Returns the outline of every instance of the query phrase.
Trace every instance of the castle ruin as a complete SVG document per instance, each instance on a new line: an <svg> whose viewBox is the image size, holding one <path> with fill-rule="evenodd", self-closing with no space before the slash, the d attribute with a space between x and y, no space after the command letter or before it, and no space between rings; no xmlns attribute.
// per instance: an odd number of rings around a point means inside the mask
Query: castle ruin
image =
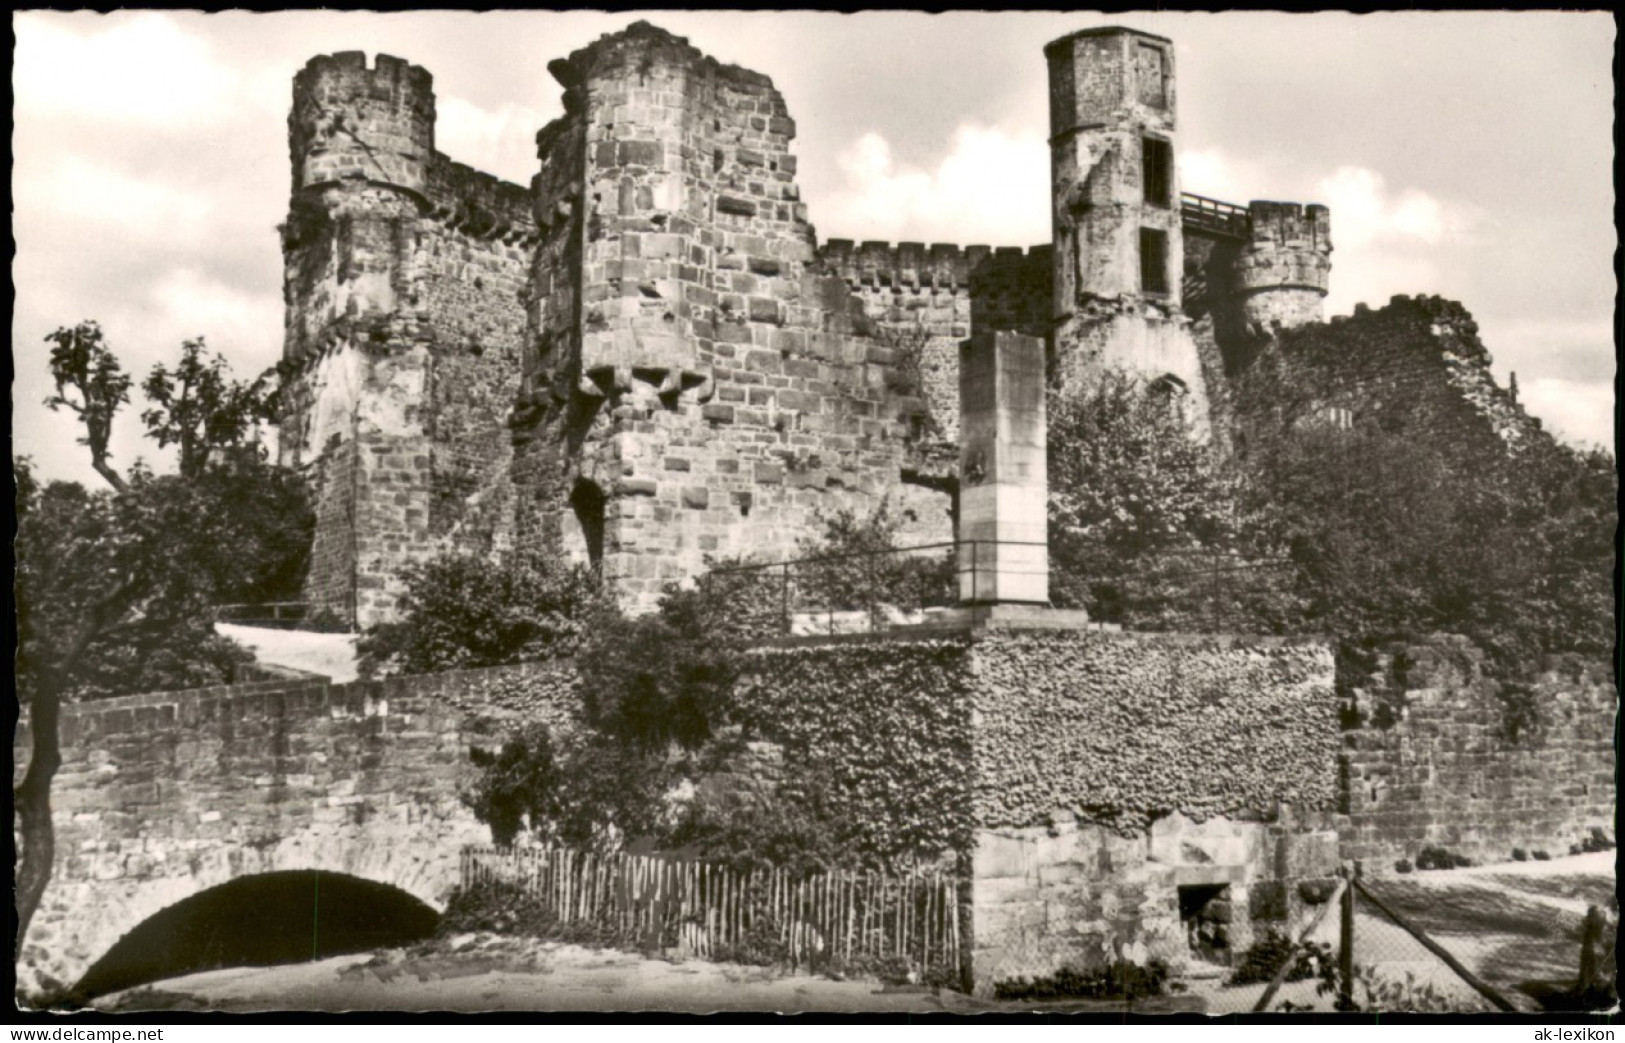
<svg viewBox="0 0 1625 1043"><path fill-rule="evenodd" d="M539 169L528 188L502 182L436 152L432 76L400 59L350 52L314 58L296 78L289 127L294 191L284 232L286 324L281 462L308 471L317 491L318 529L305 599L364 626L389 617L402 590L401 567L446 549L545 548L599 567L626 605L650 607L665 584L702 572L707 556L789 557L831 512L890 504L915 544L953 539L959 506L960 344L1007 330L1044 340L1050 379L1063 385L1106 367L1126 368L1178 402L1197 434L1228 438L1230 387L1262 339L1298 330L1347 331L1321 322L1332 248L1326 207L1263 201L1237 206L1182 193L1175 162L1177 79L1169 40L1125 28L1083 30L1048 45L1054 243L1027 248L818 240L796 183L795 123L768 77L706 57L682 39L642 21L548 65L563 89L564 114L537 133ZM1494 382L1469 318L1436 321L1441 302L1394 302L1403 314L1371 313L1391 326L1421 307L1423 349L1409 345L1386 363L1464 403L1466 425L1531 426ZM1358 398L1373 383L1356 358L1342 385Z"/></svg>

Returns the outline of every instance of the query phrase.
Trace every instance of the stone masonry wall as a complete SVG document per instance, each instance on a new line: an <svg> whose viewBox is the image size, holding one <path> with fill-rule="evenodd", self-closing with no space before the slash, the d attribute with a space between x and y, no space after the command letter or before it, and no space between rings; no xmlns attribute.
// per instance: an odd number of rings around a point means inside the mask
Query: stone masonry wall
<svg viewBox="0 0 1625 1043"><path fill-rule="evenodd" d="M1341 758L1345 856L1364 860L1370 872L1389 872L1397 859L1414 860L1423 846L1438 846L1484 862L1506 861L1514 848L1564 855L1595 826L1614 836L1616 772L1614 740L1618 699L1606 665L1564 655L1548 661L1524 696L1536 710L1538 726L1520 728L1515 739L1495 682L1483 676L1483 655L1465 638L1444 636L1382 650L1367 677L1350 679L1348 721Z"/></svg>
<svg viewBox="0 0 1625 1043"><path fill-rule="evenodd" d="M568 727L580 697L569 665L535 664L338 685L305 681L273 681L219 688L124 697L66 707L61 724L63 763L52 791L57 865L18 961L19 983L25 990L74 981L122 935L172 903L240 876L294 869L329 869L396 886L438 909L457 880L457 856L463 844L488 842L488 832L459 801L459 788L470 779L469 745L496 745L509 723L524 716ZM31 739L25 720L14 735L14 784L27 763Z"/></svg>
<svg viewBox="0 0 1625 1043"><path fill-rule="evenodd" d="M818 533L822 516L844 509L867 511L888 497L900 514L918 519L915 539L947 536L950 501L944 491L902 480L923 431L924 402L889 376L896 353L872 337L873 325L841 281L813 267L813 233L794 181L793 122L767 77L710 60L678 38L641 22L549 66L565 88L566 117L543 131L544 167L532 189L537 212L579 207L579 246L545 246L533 270L528 373L549 381L552 394L528 391L522 423L524 499L539 535L583 560L599 555L608 581L632 606L649 607L665 584L701 572L706 555L788 556L797 538ZM564 194L553 156L580 156L580 175ZM560 285L573 283L574 316L560 312Z"/></svg>
<svg viewBox="0 0 1625 1043"><path fill-rule="evenodd" d="M983 994L999 979L1049 974L1063 964L1158 958L1177 964L1192 958L1191 933L1201 934L1201 955L1221 961L1250 942L1259 924L1285 925L1327 894L1339 855L1333 822L1338 732L1331 651L1320 643L1279 640L1109 633L1092 626L1079 630L968 630L943 626L883 635L787 639L761 651L747 688L768 732L782 721L795 754L862 785L855 796L890 835L912 829L931 839L969 834L970 885L964 905L973 940L973 980ZM1203 898L1201 917L1181 918L1181 899Z"/></svg>

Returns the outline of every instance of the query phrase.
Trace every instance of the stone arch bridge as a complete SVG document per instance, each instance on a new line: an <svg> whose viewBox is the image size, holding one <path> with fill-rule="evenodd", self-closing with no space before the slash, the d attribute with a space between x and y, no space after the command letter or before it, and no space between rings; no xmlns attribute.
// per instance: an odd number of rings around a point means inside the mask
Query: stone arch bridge
<svg viewBox="0 0 1625 1043"><path fill-rule="evenodd" d="M57 852L54 873L20 953L17 970L20 995L73 985L122 938L160 912L224 884L266 874L308 871L342 874L394 888L439 912L457 881L459 853L464 844L489 842L489 832L460 801L459 791L471 778L469 746L497 744L517 715L563 719L575 681L569 664L531 664L345 684L297 680L123 697L66 707L62 719L63 766L52 790ZM26 721L20 721L14 739L14 784L27 766L31 739Z"/></svg>

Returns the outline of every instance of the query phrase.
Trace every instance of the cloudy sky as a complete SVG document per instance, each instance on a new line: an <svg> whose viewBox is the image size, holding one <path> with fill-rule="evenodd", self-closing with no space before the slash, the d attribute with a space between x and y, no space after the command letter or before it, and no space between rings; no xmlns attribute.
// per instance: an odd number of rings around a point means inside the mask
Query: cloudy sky
<svg viewBox="0 0 1625 1043"><path fill-rule="evenodd" d="M1502 380L1514 370L1528 408L1566 438L1613 445L1612 19L1605 14L1118 14L1109 20L1175 39L1182 188L1239 203L1259 197L1330 205L1335 249L1330 315L1401 293L1446 295L1473 310ZM94 317L137 376L199 334L251 376L279 358L282 315L277 224L285 213L289 181L286 124L293 75L311 55L346 49L390 53L423 65L435 75L441 152L519 183L535 170L534 132L562 110L545 63L637 18L628 13L123 13L24 12L14 16L14 442L50 476L93 481L72 419L39 406L49 391L43 337L58 326ZM798 123L799 180L820 237L1026 246L1049 241L1044 42L1108 20L1092 14L786 14L659 12L647 16L714 56L770 74ZM115 446L117 464L163 457L141 438L132 408Z"/></svg>

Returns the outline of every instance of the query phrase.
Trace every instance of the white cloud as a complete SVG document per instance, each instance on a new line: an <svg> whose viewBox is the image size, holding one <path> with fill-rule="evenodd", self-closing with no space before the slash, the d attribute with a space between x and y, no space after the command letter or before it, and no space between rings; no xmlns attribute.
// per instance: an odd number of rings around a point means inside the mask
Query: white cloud
<svg viewBox="0 0 1625 1043"><path fill-rule="evenodd" d="M1181 191L1242 205L1251 199L1258 198L1264 181L1263 173L1255 162L1237 159L1217 149L1179 151L1176 156Z"/></svg>
<svg viewBox="0 0 1625 1043"><path fill-rule="evenodd" d="M19 115L83 117L161 127L225 120L232 115L240 76L213 56L208 41L185 32L163 13L145 12L89 21L78 15L71 22L39 14L16 14L13 88Z"/></svg>
<svg viewBox="0 0 1625 1043"><path fill-rule="evenodd" d="M1611 383L1574 381L1551 378L1537 378L1520 382L1520 399L1530 413L1540 418L1548 429L1566 440L1583 443L1598 443L1613 450L1616 446L1614 424L1615 395Z"/></svg>
<svg viewBox="0 0 1625 1043"><path fill-rule="evenodd" d="M211 196L179 191L162 184L131 177L108 167L97 165L80 156L65 153L53 166L36 172L34 165L20 167L14 188L19 220L28 225L45 221L55 228L64 217L139 237L147 247L156 241L173 243L191 240L208 232L213 208Z"/></svg>
<svg viewBox="0 0 1625 1043"><path fill-rule="evenodd" d="M1470 241L1483 224L1478 213L1468 206L1441 200L1415 187L1391 192L1382 174L1362 166L1343 166L1317 183L1316 200L1331 207L1334 242L1341 248L1356 249L1372 244L1410 244L1437 245L1448 240L1460 245Z"/></svg>
<svg viewBox="0 0 1625 1043"><path fill-rule="evenodd" d="M934 170L900 166L894 159L889 142L877 132L865 133L837 157L845 184L819 206L820 231L831 237L1026 246L1050 241L1049 186L1049 148L1038 134L1011 134L997 127L962 124L954 133L949 150Z"/></svg>
<svg viewBox="0 0 1625 1043"><path fill-rule="evenodd" d="M448 96L437 99L436 148L453 159L511 182L526 185L539 168L535 141L536 133L548 122L539 111L524 105L507 103L495 111L484 109L457 97Z"/></svg>
<svg viewBox="0 0 1625 1043"><path fill-rule="evenodd" d="M170 272L150 290L149 297L157 339L178 345L182 340L204 335L211 349L223 352L232 362L236 376L249 379L276 362L281 343L283 307L280 295L272 286L260 293L246 293L216 280L197 268L181 267Z"/></svg>

